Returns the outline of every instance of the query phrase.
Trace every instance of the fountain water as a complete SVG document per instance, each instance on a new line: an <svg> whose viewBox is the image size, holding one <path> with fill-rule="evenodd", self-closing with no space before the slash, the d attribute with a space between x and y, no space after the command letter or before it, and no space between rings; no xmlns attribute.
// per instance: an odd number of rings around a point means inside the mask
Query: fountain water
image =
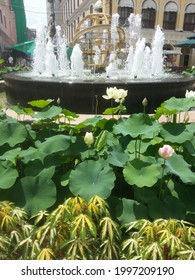
<svg viewBox="0 0 195 280"><path fill-rule="evenodd" d="M55 100L60 98L62 106L77 113L100 113L109 106L102 97L108 87L114 87L123 88L128 90L128 95L125 101L127 109L127 113L142 112L142 100L146 97L148 101L147 112L151 113L165 100L172 96L181 97L185 96L186 89L193 89L194 85L194 79L190 77L176 76L165 73L163 63L163 53L164 35L159 26L157 26L151 48L146 45L146 39L141 37L141 17L138 15L130 14L129 19L129 42L126 43L130 46L126 50L128 55L125 59L124 67L121 69L118 57L118 52L117 31L119 19L119 14L113 14L110 30L110 35L103 30L104 41L107 41L106 36L110 36L112 48L105 72L100 74L93 71L86 70L83 61L83 55L82 50L79 44L75 44L71 57L71 64L67 57L67 49L66 40L61 34L61 29L58 25L56 28L56 34L53 39L49 38L49 33L44 26L37 31L36 45L34 56L33 71L24 73L8 74L4 76L7 98L8 102L12 103L16 102L24 105L29 101L39 99L46 99L51 98ZM105 46L93 45L94 57L94 67L99 64L101 57L101 50L105 50Z"/></svg>

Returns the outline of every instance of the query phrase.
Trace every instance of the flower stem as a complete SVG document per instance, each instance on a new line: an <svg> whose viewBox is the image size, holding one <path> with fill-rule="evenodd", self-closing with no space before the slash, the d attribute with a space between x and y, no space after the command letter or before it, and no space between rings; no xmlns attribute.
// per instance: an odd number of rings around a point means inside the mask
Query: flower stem
<svg viewBox="0 0 195 280"><path fill-rule="evenodd" d="M163 176L164 178L165 167L165 163L166 159L164 159L164 162L162 168L163 166L162 171L161 179L160 186L160 190L159 197L162 198L164 194L165 190L163 186L164 180Z"/></svg>

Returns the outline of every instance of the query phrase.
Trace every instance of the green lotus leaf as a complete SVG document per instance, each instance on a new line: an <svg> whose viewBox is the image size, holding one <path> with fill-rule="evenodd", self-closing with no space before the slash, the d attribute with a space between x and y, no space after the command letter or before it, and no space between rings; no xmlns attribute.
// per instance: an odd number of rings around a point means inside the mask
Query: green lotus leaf
<svg viewBox="0 0 195 280"><path fill-rule="evenodd" d="M107 145L107 141L108 135L109 134L107 130L102 130L98 136L95 142L94 147L97 151L100 151L103 147Z"/></svg>
<svg viewBox="0 0 195 280"><path fill-rule="evenodd" d="M1 173L0 180L0 189L8 189L12 187L15 183L17 178L18 178L18 173L16 169L14 167L10 166L5 167L1 165L0 166L0 175Z"/></svg>
<svg viewBox="0 0 195 280"><path fill-rule="evenodd" d="M191 123L186 125L186 129L190 132L194 134L195 130L195 123ZM195 138L195 137L193 138L194 140Z"/></svg>
<svg viewBox="0 0 195 280"><path fill-rule="evenodd" d="M0 159L5 161L9 161L13 163L15 165L19 156L21 149L22 148L17 148L9 150L6 152L1 156L0 155Z"/></svg>
<svg viewBox="0 0 195 280"><path fill-rule="evenodd" d="M164 102L164 107L169 110L173 110L177 109L178 112L184 112L188 111L193 107L195 107L195 100L194 100L191 98L177 98L173 97L168 100Z"/></svg>
<svg viewBox="0 0 195 280"><path fill-rule="evenodd" d="M134 196L134 198L135 200L143 203L146 204L150 203L151 200L157 197L158 193L156 188L146 188L148 187L139 188L135 186L133 186Z"/></svg>
<svg viewBox="0 0 195 280"><path fill-rule="evenodd" d="M45 156L45 154L36 148L32 147L28 147L30 148L26 150L22 150L19 155L21 159L21 161L25 164L26 164L31 161L39 160L43 161Z"/></svg>
<svg viewBox="0 0 195 280"><path fill-rule="evenodd" d="M94 116L93 118L89 118L82 122L81 124L85 126L86 128L86 126L90 126L95 127L97 124L102 118L101 116Z"/></svg>
<svg viewBox="0 0 195 280"><path fill-rule="evenodd" d="M109 166L103 167L101 166L100 162L91 160L90 160L80 163L76 168L76 169L71 172L69 180L69 186L70 190L74 195L78 195L82 197L87 201L95 195L97 195L105 199L109 197L114 186L115 176L114 172L112 170Z"/></svg>
<svg viewBox="0 0 195 280"><path fill-rule="evenodd" d="M66 109L62 109L62 115L63 113L65 117L69 118L70 117L74 119L74 118L78 118L79 117L76 113Z"/></svg>
<svg viewBox="0 0 195 280"><path fill-rule="evenodd" d="M180 219L185 219L186 215L186 211L185 207L177 198L170 196L168 196L162 201L156 198L156 199L150 201L149 205L148 203L149 213L150 217L153 219L163 218L168 219L172 218L182 220Z"/></svg>
<svg viewBox="0 0 195 280"><path fill-rule="evenodd" d="M40 160L35 160L30 162L25 166L24 173L26 177L29 176L33 176L35 177L41 174L45 174L46 177L51 179L53 177L55 170L55 166L46 167Z"/></svg>
<svg viewBox="0 0 195 280"><path fill-rule="evenodd" d="M10 109L17 113L17 115L26 115L28 111L28 115L30 115L34 113L35 112L31 109L33 108L24 108L19 105L12 105L11 104Z"/></svg>
<svg viewBox="0 0 195 280"><path fill-rule="evenodd" d="M177 184L175 182L174 187L174 191L177 195L177 197L185 206L188 211L193 212L195 213L195 188L189 185Z"/></svg>
<svg viewBox="0 0 195 280"><path fill-rule="evenodd" d="M50 137L45 140L44 142L40 143L37 145L39 150L40 151L48 155L52 154L53 153L61 152L65 151L69 148L70 144L68 140L67 141L67 136L63 135L56 135L51 137Z"/></svg>
<svg viewBox="0 0 195 280"><path fill-rule="evenodd" d="M56 187L53 181L49 178L48 177L48 172L44 173L43 173L39 176L34 177L30 176L24 177L21 179L20 183L17 187L18 191L16 197L15 196L16 201L20 206L24 208L27 213L31 216L36 215L39 211L48 209L50 207L55 203L56 199Z"/></svg>
<svg viewBox="0 0 195 280"><path fill-rule="evenodd" d="M151 144L151 142L149 141L133 140L131 141L130 141L127 147L127 151L131 154L137 152L141 153L142 154L144 153Z"/></svg>
<svg viewBox="0 0 195 280"><path fill-rule="evenodd" d="M14 121L5 121L0 123L0 132L1 130L0 137L0 145L2 145L6 143L8 143L10 147L14 147L16 145L25 141L27 136L27 131L25 127L25 126L18 122Z"/></svg>
<svg viewBox="0 0 195 280"><path fill-rule="evenodd" d="M28 102L28 104L34 107L40 108L44 108L54 101L53 99L48 99L46 100L36 100Z"/></svg>
<svg viewBox="0 0 195 280"><path fill-rule="evenodd" d="M120 109L120 106L118 106L116 107L108 108L101 114L106 115L113 115L118 113Z"/></svg>
<svg viewBox="0 0 195 280"><path fill-rule="evenodd" d="M161 174L161 172L160 165L156 163L149 163L138 159L134 159L126 165L123 171L123 174L126 182L130 185L135 185L140 188L145 187L150 187L154 186L156 182L157 182Z"/></svg>
<svg viewBox="0 0 195 280"><path fill-rule="evenodd" d="M120 123L114 126L114 133L117 134L122 134L123 136L130 135L135 138L141 135L147 134L148 139L149 138L153 138L155 136L152 134L157 133L158 129L159 131L160 125L159 123L154 121L147 115L141 113L139 114L135 114L126 120L121 121Z"/></svg>
<svg viewBox="0 0 195 280"><path fill-rule="evenodd" d="M166 162L166 167L168 168L168 172L172 173L176 175L185 183L191 183L195 184L195 173L191 171L190 166L183 158L181 155L177 155L175 152L172 157L168 160Z"/></svg>
<svg viewBox="0 0 195 280"><path fill-rule="evenodd" d="M110 152L109 153L108 159L109 163L115 166L122 167L124 166L129 159L129 155L126 153L124 151L121 146L114 146L113 148L112 146L112 151Z"/></svg>
<svg viewBox="0 0 195 280"><path fill-rule="evenodd" d="M150 141L152 146L153 145L159 144L163 142L163 139L160 137L155 137Z"/></svg>
<svg viewBox="0 0 195 280"><path fill-rule="evenodd" d="M71 170L69 170L63 175L62 175L60 179L62 187L63 186L67 186L69 182L69 178L70 176Z"/></svg>
<svg viewBox="0 0 195 280"><path fill-rule="evenodd" d="M62 112L62 108L56 106L53 106L43 109L43 111L36 113L33 115L32 116L33 118L40 119L49 119L53 118L57 116Z"/></svg>
<svg viewBox="0 0 195 280"><path fill-rule="evenodd" d="M195 137L192 137L194 138L190 141L186 141L183 145L183 147L185 147L190 155L193 156L195 156ZM195 162L194 163L195 165Z"/></svg>
<svg viewBox="0 0 195 280"><path fill-rule="evenodd" d="M124 198L122 199L118 199L118 203L116 205L115 203L116 212L116 216L122 225L131 222L129 221L134 221L140 219L148 218L148 211L146 206L143 205L145 204L139 203L134 200Z"/></svg>
<svg viewBox="0 0 195 280"><path fill-rule="evenodd" d="M192 139L193 135L193 134L186 129L186 124L182 123L167 123L163 125L163 127L160 132L161 136L163 137L166 142L177 143L183 143L187 141Z"/></svg>

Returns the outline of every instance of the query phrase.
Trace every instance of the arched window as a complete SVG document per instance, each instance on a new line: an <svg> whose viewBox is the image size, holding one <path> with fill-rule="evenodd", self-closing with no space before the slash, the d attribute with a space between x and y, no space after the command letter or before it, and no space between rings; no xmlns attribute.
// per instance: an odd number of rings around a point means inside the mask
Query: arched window
<svg viewBox="0 0 195 280"><path fill-rule="evenodd" d="M145 28L154 28L155 24L156 10L156 5L155 1L151 0L147 0L143 2L142 9L142 27Z"/></svg>
<svg viewBox="0 0 195 280"><path fill-rule="evenodd" d="M175 2L171 1L167 3L165 7L164 13L163 24L163 28L169 30L175 30L177 17L178 9L177 4Z"/></svg>
<svg viewBox="0 0 195 280"><path fill-rule="evenodd" d="M119 21L119 25L122 26L127 26L129 24L127 19L128 19L129 16L132 12L133 14L133 9L134 5L132 0L120 0L118 3L118 13L120 16Z"/></svg>
<svg viewBox="0 0 195 280"><path fill-rule="evenodd" d="M90 14L94 13L93 12L93 5L91 5L90 8Z"/></svg>
<svg viewBox="0 0 195 280"><path fill-rule="evenodd" d="M183 27L184 31L194 31L195 27L195 4L190 4L186 7L184 19L184 23Z"/></svg>

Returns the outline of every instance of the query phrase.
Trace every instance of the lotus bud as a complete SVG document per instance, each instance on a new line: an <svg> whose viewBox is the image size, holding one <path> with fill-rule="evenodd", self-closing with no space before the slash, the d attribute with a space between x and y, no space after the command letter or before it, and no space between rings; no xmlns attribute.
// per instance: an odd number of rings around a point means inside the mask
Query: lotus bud
<svg viewBox="0 0 195 280"><path fill-rule="evenodd" d="M92 132L86 132L85 136L84 137L84 142L89 146L91 146L92 145L94 141L94 137Z"/></svg>
<svg viewBox="0 0 195 280"><path fill-rule="evenodd" d="M171 158L174 153L174 149L170 146L169 145L165 145L161 148L159 148L159 155L163 158L167 160Z"/></svg>
<svg viewBox="0 0 195 280"><path fill-rule="evenodd" d="M61 101L59 97L57 100L57 104L60 105Z"/></svg>
<svg viewBox="0 0 195 280"><path fill-rule="evenodd" d="M69 134L71 136L75 135L74 134L74 133L73 129L70 129Z"/></svg>
<svg viewBox="0 0 195 280"><path fill-rule="evenodd" d="M147 106L148 102L146 98L147 97L145 97L142 102L142 104L145 108Z"/></svg>

